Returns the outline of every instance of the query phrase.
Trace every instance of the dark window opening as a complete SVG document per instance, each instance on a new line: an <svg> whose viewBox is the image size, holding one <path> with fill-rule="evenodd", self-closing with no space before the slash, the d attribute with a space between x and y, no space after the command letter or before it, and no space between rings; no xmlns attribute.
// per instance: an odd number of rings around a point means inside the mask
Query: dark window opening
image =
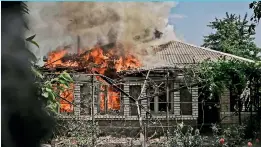
<svg viewBox="0 0 261 147"><path fill-rule="evenodd" d="M141 85L130 85L129 88L130 96L131 96L135 99L137 99L139 96L141 92ZM134 100L130 99L130 115L136 115L138 114L137 107Z"/></svg>
<svg viewBox="0 0 261 147"><path fill-rule="evenodd" d="M191 90L190 90L186 87L182 88L180 90L180 103L181 115L192 115L192 97ZM183 87L183 85L180 85L180 87Z"/></svg>
<svg viewBox="0 0 261 147"><path fill-rule="evenodd" d="M219 110L215 105L219 104L219 97L218 93L213 93L212 92L213 96L210 100L211 90L210 92L209 87L205 86L205 83L202 83L204 84L197 86L199 87L198 92L199 99L198 106L198 124L202 124L203 123L204 130L208 131L210 129L210 125L213 124L218 123L220 118L219 114L220 116Z"/></svg>
<svg viewBox="0 0 261 147"><path fill-rule="evenodd" d="M167 108L167 103L166 94L162 94L164 95L159 96L159 111L164 112L166 112Z"/></svg>
<svg viewBox="0 0 261 147"><path fill-rule="evenodd" d="M230 112L235 112L238 106L237 105L237 101L238 97L236 93L233 88L230 88L229 93L230 91L230 98L229 96L230 100Z"/></svg>

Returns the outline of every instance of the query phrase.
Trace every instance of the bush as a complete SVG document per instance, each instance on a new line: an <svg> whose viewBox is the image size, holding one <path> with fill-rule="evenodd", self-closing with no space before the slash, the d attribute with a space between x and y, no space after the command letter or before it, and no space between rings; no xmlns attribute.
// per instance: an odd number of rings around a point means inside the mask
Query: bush
<svg viewBox="0 0 261 147"><path fill-rule="evenodd" d="M198 129L194 129L190 126L184 126L183 122L179 124L178 124L171 135L170 136L166 146L184 147L198 147L202 146L203 142L203 139Z"/></svg>
<svg viewBox="0 0 261 147"><path fill-rule="evenodd" d="M214 146L226 146L233 147L245 145L245 144L247 141L248 140L244 139L245 133L244 135L245 127L246 126L240 125L232 125L228 127L221 129L218 125L214 124L212 124L212 128L211 126L213 133L214 141L212 141L211 145ZM224 143L221 142L221 139L224 139Z"/></svg>
<svg viewBox="0 0 261 147"><path fill-rule="evenodd" d="M246 119L245 123L246 125L245 134L245 138L255 138L260 137L260 119L259 119L257 114L254 114L251 119L250 117ZM251 120L251 121L248 120L252 119Z"/></svg>
<svg viewBox="0 0 261 147"><path fill-rule="evenodd" d="M76 118L71 118L70 120L66 119L59 119L57 122L56 129L54 133L54 138L60 145L58 146L93 146L93 140L95 144L98 137L98 135L100 131L97 123L93 126L91 121L87 120L83 120Z"/></svg>
<svg viewBox="0 0 261 147"><path fill-rule="evenodd" d="M165 146L176 147L200 147L204 146L211 147L239 147L248 146L257 147L261 146L259 139L252 140L248 139L245 139L245 134L246 126L244 125L231 125L222 129L219 125L214 124L213 123L211 128L213 132L213 136L207 137L203 137L198 129L194 129L190 126L186 126L182 123L176 126L174 130L171 134L168 141Z"/></svg>

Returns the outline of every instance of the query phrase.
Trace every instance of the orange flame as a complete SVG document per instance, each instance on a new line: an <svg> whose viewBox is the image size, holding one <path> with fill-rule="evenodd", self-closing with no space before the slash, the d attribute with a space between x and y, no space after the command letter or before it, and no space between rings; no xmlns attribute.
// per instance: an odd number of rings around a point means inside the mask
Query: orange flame
<svg viewBox="0 0 261 147"><path fill-rule="evenodd" d="M74 61L69 60L66 62L62 62L62 60L60 60L60 59L68 54L68 51L64 49L60 50L57 50L49 53L48 55L48 59L46 63L45 64L46 66L50 68L54 68L59 66L68 67L77 67L78 65L78 63Z"/></svg>
<svg viewBox="0 0 261 147"><path fill-rule="evenodd" d="M73 103L74 95L74 84L70 84L70 87L64 91L60 93L60 97L64 98L64 99L61 99L60 102L60 112L72 112L73 110L73 105L69 104L68 103L67 101L69 101L71 103ZM66 100L64 100L65 98Z"/></svg>
<svg viewBox="0 0 261 147"><path fill-rule="evenodd" d="M108 92L109 92L108 101L108 109L110 109L119 110L120 108L120 93L114 90L113 87L110 86Z"/></svg>
<svg viewBox="0 0 261 147"><path fill-rule="evenodd" d="M126 53L121 56L117 55L117 50L114 48L108 50L107 53L100 47L95 47L94 49L90 50L87 54L77 54L77 60L73 58L69 60L63 61L65 60L58 60L68 55L68 50L57 50L49 53L47 62L45 64L46 67L51 68L61 67L65 67L69 68L74 67L86 69L89 69L89 71L96 71L102 74L106 74L106 71L112 72L119 72L123 70L126 70L140 67L142 64L136 57L130 53ZM120 93L111 86L109 86L107 90L107 95L105 92L101 92L99 96L100 98L100 109L103 111L105 108L105 97L107 97L107 109L120 110ZM72 106L65 101L61 101L61 110L67 112L72 110ZM73 101L73 92L71 89L70 91L66 91L61 95L64 97L67 95L70 95L65 99L71 102ZM100 90L104 90L107 88L103 85ZM79 52L83 53L86 51L82 50ZM102 80L98 77L97 78L98 80ZM109 71L113 68L114 70ZM113 73L111 74L117 74Z"/></svg>
<svg viewBox="0 0 261 147"><path fill-rule="evenodd" d="M59 97L60 107L60 112L72 112L73 110L73 105L69 103L73 103L74 95L74 84L72 83L68 86L70 87L64 87L66 86L61 84L60 86L64 88L65 90L59 93L60 99ZM58 84L54 84L52 85L54 89L54 90L58 90L57 85Z"/></svg>
<svg viewBox="0 0 261 147"><path fill-rule="evenodd" d="M102 86L101 87L102 92L100 92L100 107L101 111L104 111L105 109L105 97L107 97L107 109L112 110L119 110L120 108L120 93L115 90L114 90L112 86L109 86L108 89L104 85Z"/></svg>

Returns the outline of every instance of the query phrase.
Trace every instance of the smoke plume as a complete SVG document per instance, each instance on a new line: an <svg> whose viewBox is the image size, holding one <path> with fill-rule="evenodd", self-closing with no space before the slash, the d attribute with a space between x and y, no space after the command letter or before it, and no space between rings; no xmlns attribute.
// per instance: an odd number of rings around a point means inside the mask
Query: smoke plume
<svg viewBox="0 0 261 147"><path fill-rule="evenodd" d="M76 43L77 35L79 35L81 40L80 48L86 48L94 46L98 42L102 44L114 43L115 42L120 42L125 45L129 44L129 50L138 50L152 44L154 30L156 29L164 33L163 39L155 41L158 43L163 41L175 40L177 39L172 27L166 23L171 9L175 6L175 2L147 2L143 3L139 2L51 2L47 3L31 2L29 3L30 15L29 19L31 23L29 33L36 34L36 40L39 44L42 50L36 50L35 52L38 56L42 56L51 50L55 50L57 47L70 45L73 50L76 51Z"/></svg>
<svg viewBox="0 0 261 147"><path fill-rule="evenodd" d="M34 76L31 70L31 62L33 59L29 50L25 47L24 28L24 20L21 13L24 6L21 2L2 2L2 19L1 17L2 25L2 34L1 55L2 61L1 65L2 71L1 70L2 77L1 82L2 86L1 112L1 147L40 147L40 142L47 134L51 133L54 123L53 119L49 116L43 108L40 100L39 99L38 89L35 84Z"/></svg>

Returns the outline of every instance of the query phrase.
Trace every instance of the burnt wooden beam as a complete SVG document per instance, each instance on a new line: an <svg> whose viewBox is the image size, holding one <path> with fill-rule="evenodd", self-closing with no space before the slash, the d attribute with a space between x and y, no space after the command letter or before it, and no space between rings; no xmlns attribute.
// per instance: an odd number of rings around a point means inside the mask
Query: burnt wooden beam
<svg viewBox="0 0 261 147"><path fill-rule="evenodd" d="M43 68L47 67L47 66L52 64L60 60L66 60L75 58L76 59L81 57L89 53L91 50L88 50L84 52L78 55L79 54L72 54L64 56L48 64L46 64L43 66L41 67ZM47 60L49 59L44 59Z"/></svg>

